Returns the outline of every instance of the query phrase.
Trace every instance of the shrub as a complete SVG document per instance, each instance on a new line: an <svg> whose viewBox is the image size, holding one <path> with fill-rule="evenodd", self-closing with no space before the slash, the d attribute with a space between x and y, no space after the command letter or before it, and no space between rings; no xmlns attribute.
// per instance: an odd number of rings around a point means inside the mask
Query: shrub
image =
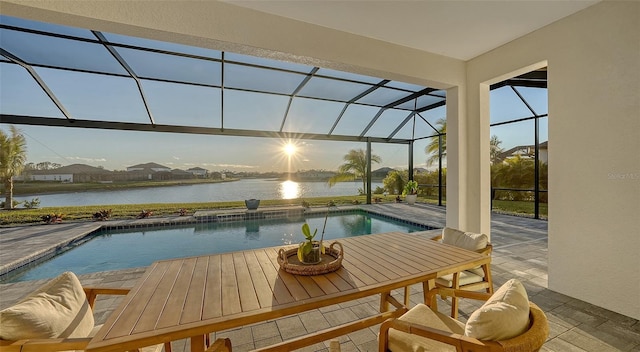
<svg viewBox="0 0 640 352"><path fill-rule="evenodd" d="M32 200L23 202L25 208L30 209L38 208L40 206L40 202L39 198L33 198Z"/></svg>

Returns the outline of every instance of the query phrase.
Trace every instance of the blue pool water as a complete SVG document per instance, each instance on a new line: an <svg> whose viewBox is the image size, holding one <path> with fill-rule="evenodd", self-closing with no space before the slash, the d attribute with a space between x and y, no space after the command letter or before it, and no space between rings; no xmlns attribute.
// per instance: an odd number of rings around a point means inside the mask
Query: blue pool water
<svg viewBox="0 0 640 352"><path fill-rule="evenodd" d="M54 277L65 271L72 271L79 274L146 266L157 260L227 252L284 245L302 242L304 238L301 232L301 226L306 221L312 230L318 228L317 240L321 236L324 220L324 216L295 219L258 220L217 223L203 223L177 227L159 227L147 229L104 231L92 236L90 240L72 248L15 276L9 278L4 282L15 282ZM328 240L361 235L394 231L409 232L424 230L420 227L362 212L341 214L328 217L324 238Z"/></svg>

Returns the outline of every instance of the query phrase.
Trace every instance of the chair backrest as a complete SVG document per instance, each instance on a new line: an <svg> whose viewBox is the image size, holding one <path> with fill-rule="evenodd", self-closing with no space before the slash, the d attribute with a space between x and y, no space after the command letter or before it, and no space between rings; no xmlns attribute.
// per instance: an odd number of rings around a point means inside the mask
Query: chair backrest
<svg viewBox="0 0 640 352"><path fill-rule="evenodd" d="M548 322L545 314L538 306L530 302L530 327L526 332L509 340L497 341L497 342L505 352L532 352L539 351L547 339L549 332Z"/></svg>
<svg viewBox="0 0 640 352"><path fill-rule="evenodd" d="M489 243L488 237L487 235L461 231L453 228L446 227L442 229L442 234L441 238L443 243L452 245L469 250L476 251L481 251L485 249Z"/></svg>
<svg viewBox="0 0 640 352"><path fill-rule="evenodd" d="M14 340L87 337L94 326L93 313L81 284L77 277L72 272L66 272L45 283L15 305L0 311L0 338L4 340Z"/></svg>

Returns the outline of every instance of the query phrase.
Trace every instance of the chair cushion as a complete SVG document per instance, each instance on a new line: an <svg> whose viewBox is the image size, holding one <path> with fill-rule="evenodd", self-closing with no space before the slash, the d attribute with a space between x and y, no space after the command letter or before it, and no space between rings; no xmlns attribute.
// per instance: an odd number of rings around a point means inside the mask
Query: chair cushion
<svg viewBox="0 0 640 352"><path fill-rule="evenodd" d="M460 272L458 280L459 287L475 283L482 282L484 278L484 273L480 267L479 271L482 275L477 275L478 269L472 269L468 271L464 271ZM444 275L444 276L436 278L436 284L445 287L453 287L453 274Z"/></svg>
<svg viewBox="0 0 640 352"><path fill-rule="evenodd" d="M72 272L65 272L37 289L15 305L0 311L0 338L6 340L15 340L41 338L87 337L95 325L92 312L78 278Z"/></svg>
<svg viewBox="0 0 640 352"><path fill-rule="evenodd" d="M432 311L429 307L423 304L418 304L398 319L400 320L422 325L432 328L462 335L464 334L464 325L452 318L441 313ZM450 351L455 352L456 348L450 345L418 336L401 332L390 328L389 333L388 342L389 350L394 351L410 351L414 352L431 351Z"/></svg>
<svg viewBox="0 0 640 352"><path fill-rule="evenodd" d="M465 335L482 340L490 340L497 341L510 339L523 333L529 328L529 300L525 289L521 282L515 279L511 279L502 286L477 310L473 312L469 318L465 327Z"/></svg>
<svg viewBox="0 0 640 352"><path fill-rule="evenodd" d="M486 247L488 243L488 237L484 234L479 234L468 232L464 232L453 228L445 227L442 232L442 243L452 245L469 250L474 251L480 250Z"/></svg>

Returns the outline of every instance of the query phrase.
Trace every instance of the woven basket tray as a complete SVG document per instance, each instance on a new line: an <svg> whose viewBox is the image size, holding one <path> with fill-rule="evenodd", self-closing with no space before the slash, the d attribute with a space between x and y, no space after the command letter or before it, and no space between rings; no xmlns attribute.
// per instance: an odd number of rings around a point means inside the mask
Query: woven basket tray
<svg viewBox="0 0 640 352"><path fill-rule="evenodd" d="M343 248L340 242L334 242L325 250L325 254L322 254L321 262L317 264L305 264L300 262L297 256L298 247L287 250L281 248L279 251L277 260L281 268L282 269L289 273L297 275L317 275L329 273L338 270L341 266L343 255Z"/></svg>

